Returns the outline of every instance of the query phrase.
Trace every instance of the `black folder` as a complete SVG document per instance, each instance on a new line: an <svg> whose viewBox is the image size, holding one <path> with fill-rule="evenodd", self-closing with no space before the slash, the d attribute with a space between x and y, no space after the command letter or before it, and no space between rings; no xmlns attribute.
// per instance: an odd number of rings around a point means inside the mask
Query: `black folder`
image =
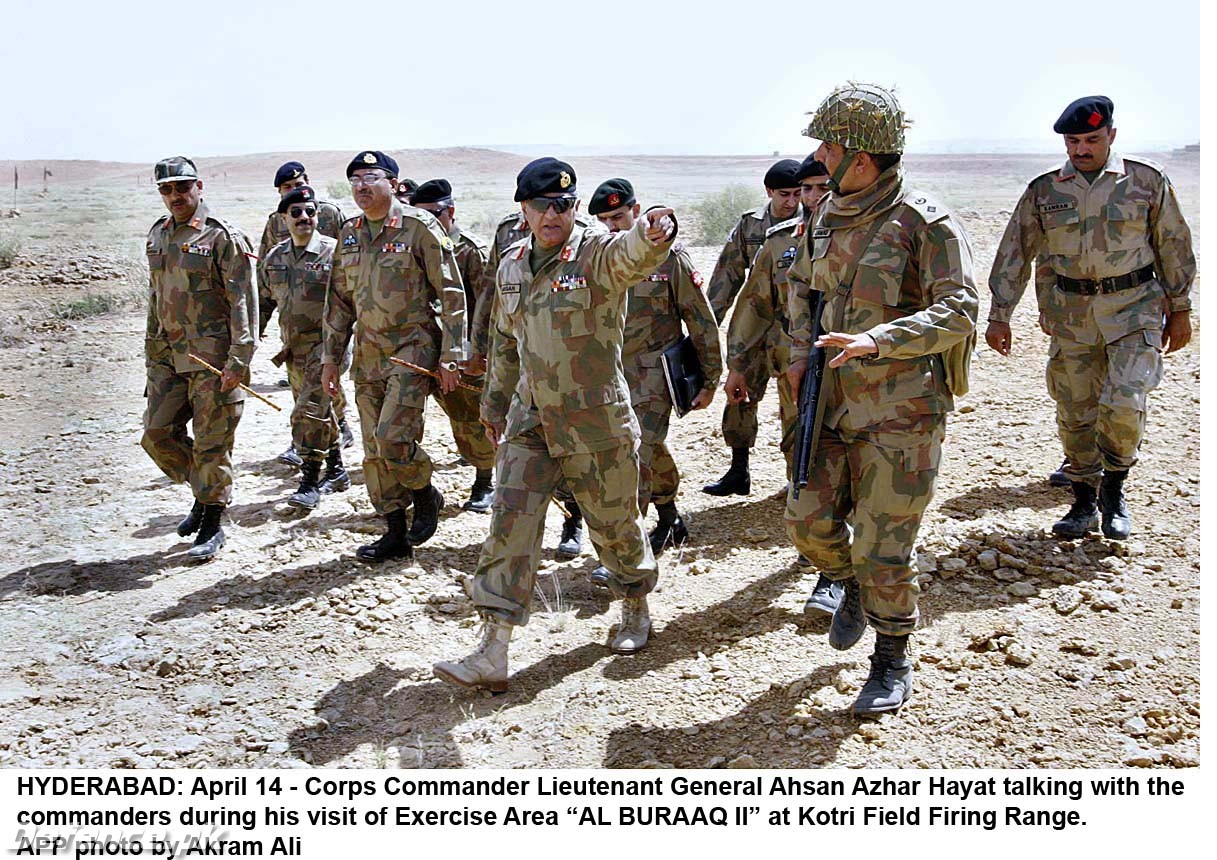
<svg viewBox="0 0 1217 860"><path fill-rule="evenodd" d="M662 358L664 373L672 403L678 417L682 417L690 411L692 402L705 386L705 376L692 340L689 336L685 335L677 342L663 351Z"/></svg>

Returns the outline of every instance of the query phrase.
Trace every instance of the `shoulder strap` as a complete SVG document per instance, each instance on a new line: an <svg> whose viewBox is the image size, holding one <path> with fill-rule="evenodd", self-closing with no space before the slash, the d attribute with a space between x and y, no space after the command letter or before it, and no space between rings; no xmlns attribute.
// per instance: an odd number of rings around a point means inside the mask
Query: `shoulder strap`
<svg viewBox="0 0 1217 860"><path fill-rule="evenodd" d="M852 285L860 260L879 231L885 220L884 214L874 218L856 255L851 259L847 265L837 289L845 297L852 289ZM844 317L844 302L838 303L836 318L833 321L834 329L839 329L843 323Z"/></svg>

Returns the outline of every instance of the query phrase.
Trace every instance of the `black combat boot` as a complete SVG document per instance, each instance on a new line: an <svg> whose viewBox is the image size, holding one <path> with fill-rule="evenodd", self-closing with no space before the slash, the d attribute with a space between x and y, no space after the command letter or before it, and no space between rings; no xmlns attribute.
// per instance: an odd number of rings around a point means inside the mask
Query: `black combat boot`
<svg viewBox="0 0 1217 860"><path fill-rule="evenodd" d="M413 522L409 530L409 541L414 546L418 546L430 539L437 529L439 512L444 504L443 495L430 484L425 487L417 490L412 490L414 511Z"/></svg>
<svg viewBox="0 0 1217 860"><path fill-rule="evenodd" d="M1099 520L1096 502L1096 489L1091 485L1083 482L1073 481L1072 486L1075 500L1065 517L1052 526L1052 533L1058 537L1069 539L1084 538L1088 532L1094 531L1099 525Z"/></svg>
<svg viewBox="0 0 1217 860"><path fill-rule="evenodd" d="M321 494L320 487L321 461L310 457L304 463L301 469L301 482L297 490L288 500L288 505L307 510L313 510L318 506Z"/></svg>
<svg viewBox="0 0 1217 860"><path fill-rule="evenodd" d="M1123 491L1123 485L1128 471L1104 471L1100 488L1099 503L1102 513L1102 534L1109 539L1124 540L1129 536L1131 529L1131 517L1127 507Z"/></svg>
<svg viewBox="0 0 1217 860"><path fill-rule="evenodd" d="M611 576L610 572L604 565L600 565L589 574L589 580L593 585L608 589Z"/></svg>
<svg viewBox="0 0 1217 860"><path fill-rule="evenodd" d="M1065 458L1058 469L1050 473L1048 480L1050 486L1063 488L1070 486L1071 480L1064 470L1069 464L1068 458Z"/></svg>
<svg viewBox="0 0 1217 860"><path fill-rule="evenodd" d="M350 488L351 482L349 475L345 469L339 446L335 445L327 454L326 463L326 470L319 486L319 491L322 495L339 492L344 492Z"/></svg>
<svg viewBox="0 0 1217 860"><path fill-rule="evenodd" d="M749 495L751 488L751 478L749 468L749 449L745 447L732 449L732 460L731 465L723 477L716 482L704 486L702 491L710 495L720 497L734 494L743 495Z"/></svg>
<svg viewBox="0 0 1217 860"><path fill-rule="evenodd" d="M564 503L569 515L564 519L560 542L556 550L556 556L563 558L575 558L581 553L583 533L583 520L581 510L577 502L572 499Z"/></svg>
<svg viewBox="0 0 1217 860"><path fill-rule="evenodd" d="M465 505L467 510L483 513L489 511L494 499L493 469L477 469L474 483L471 488L469 499Z"/></svg>
<svg viewBox="0 0 1217 860"><path fill-rule="evenodd" d="M340 436L339 440L339 444L342 449L346 449L352 447L355 441L354 436L346 420L344 419L338 423Z"/></svg>
<svg viewBox="0 0 1217 860"><path fill-rule="evenodd" d="M913 670L911 661L907 655L907 636L895 636L877 633L874 652L870 658L871 668L867 680L853 706L853 714L860 716L879 714L898 710L910 698L912 691Z"/></svg>
<svg viewBox="0 0 1217 860"><path fill-rule="evenodd" d="M192 534L199 529L202 518L204 505L196 499L190 512L184 519L180 521L176 528L177 534L182 537L186 537Z"/></svg>
<svg viewBox="0 0 1217 860"><path fill-rule="evenodd" d="M673 502L655 505L658 518L658 522L654 530L649 534L649 541L653 552L657 557L669 544L675 547L679 547L687 541L689 536L687 526Z"/></svg>
<svg viewBox="0 0 1217 860"><path fill-rule="evenodd" d="M303 465L303 459L299 456L294 443L277 457L278 462L292 467L299 468Z"/></svg>
<svg viewBox="0 0 1217 860"><path fill-rule="evenodd" d="M833 581L821 573L812 593L805 603L803 609L804 614L822 613L834 615L843 598L845 587L842 583Z"/></svg>
<svg viewBox="0 0 1217 860"><path fill-rule="evenodd" d="M224 504L204 504L197 536L192 547L187 553L188 559L200 561L207 560L215 556L225 543L225 536L220 524L221 517L225 508Z"/></svg>
<svg viewBox="0 0 1217 860"><path fill-rule="evenodd" d="M847 650L857 643L868 625L862 608L860 586L855 578L852 577L841 582L844 592L834 613L828 635L829 643L836 650Z"/></svg>
<svg viewBox="0 0 1217 860"><path fill-rule="evenodd" d="M358 547L355 555L362 560L376 562L394 558L412 558L413 554L408 535L408 528L405 510L396 510L385 515L389 531L374 543Z"/></svg>

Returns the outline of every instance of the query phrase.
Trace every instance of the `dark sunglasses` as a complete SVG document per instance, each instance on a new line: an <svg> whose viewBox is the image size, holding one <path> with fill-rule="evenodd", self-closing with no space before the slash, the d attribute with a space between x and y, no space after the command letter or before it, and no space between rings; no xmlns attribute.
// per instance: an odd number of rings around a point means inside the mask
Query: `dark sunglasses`
<svg viewBox="0 0 1217 860"><path fill-rule="evenodd" d="M316 208L311 206L305 207L297 206L293 206L289 209L289 213L292 218L297 219L305 215L311 219L317 212Z"/></svg>
<svg viewBox="0 0 1217 860"><path fill-rule="evenodd" d="M539 197L526 200L525 205L536 213L546 213L551 206L557 214L563 214L572 208L577 201L577 197L560 197L556 198L544 197Z"/></svg>
<svg viewBox="0 0 1217 860"><path fill-rule="evenodd" d="M181 180L183 181L166 182L158 185L158 190L161 195L167 196L175 191L180 194L184 194L190 191L196 185L196 180Z"/></svg>

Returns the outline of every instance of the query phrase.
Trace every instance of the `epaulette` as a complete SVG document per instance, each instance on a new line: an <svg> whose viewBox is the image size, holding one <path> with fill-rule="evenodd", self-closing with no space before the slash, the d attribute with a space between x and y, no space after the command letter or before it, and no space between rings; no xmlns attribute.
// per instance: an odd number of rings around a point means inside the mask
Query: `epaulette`
<svg viewBox="0 0 1217 860"><path fill-rule="evenodd" d="M516 222L517 224L521 213L518 209L516 211L509 213L501 218L497 223L496 230L508 224L508 222Z"/></svg>
<svg viewBox="0 0 1217 860"><path fill-rule="evenodd" d="M503 260L513 256L517 259L521 259L528 246L529 238L527 236L509 245L502 254Z"/></svg>
<svg viewBox="0 0 1217 860"><path fill-rule="evenodd" d="M345 219L344 220L341 226L345 227L349 225L356 230L361 225L362 221L359 219L363 218L362 214L352 216Z"/></svg>
<svg viewBox="0 0 1217 860"><path fill-rule="evenodd" d="M918 190L912 190L905 195L902 202L907 206L920 214L926 223L934 223L948 217L950 213L946 207L933 198Z"/></svg>
<svg viewBox="0 0 1217 860"><path fill-rule="evenodd" d="M741 216L741 220L745 217L751 216L759 220L764 218L768 204L766 203L745 211Z"/></svg>
<svg viewBox="0 0 1217 860"><path fill-rule="evenodd" d="M1124 162L1130 162L1148 167L1155 171L1160 175L1165 176L1165 170L1164 166L1154 161L1138 156L1130 156L1120 155Z"/></svg>
<svg viewBox="0 0 1217 860"><path fill-rule="evenodd" d="M479 236L473 233L467 232L462 229L460 232L461 239L466 240L480 250L485 250L489 248L489 244Z"/></svg>
<svg viewBox="0 0 1217 860"><path fill-rule="evenodd" d="M1063 166L1059 165L1057 166L1043 171L1037 174L1027 181L1026 185L1029 186L1045 178L1051 178L1055 179L1058 175Z"/></svg>
<svg viewBox="0 0 1217 860"><path fill-rule="evenodd" d="M151 227L149 233L162 227L163 227L171 216L169 213L158 218Z"/></svg>
<svg viewBox="0 0 1217 860"><path fill-rule="evenodd" d="M803 223L803 219L801 215L796 215L791 218L777 224L773 225L766 230L765 238L767 239L776 234L786 230L796 228Z"/></svg>

